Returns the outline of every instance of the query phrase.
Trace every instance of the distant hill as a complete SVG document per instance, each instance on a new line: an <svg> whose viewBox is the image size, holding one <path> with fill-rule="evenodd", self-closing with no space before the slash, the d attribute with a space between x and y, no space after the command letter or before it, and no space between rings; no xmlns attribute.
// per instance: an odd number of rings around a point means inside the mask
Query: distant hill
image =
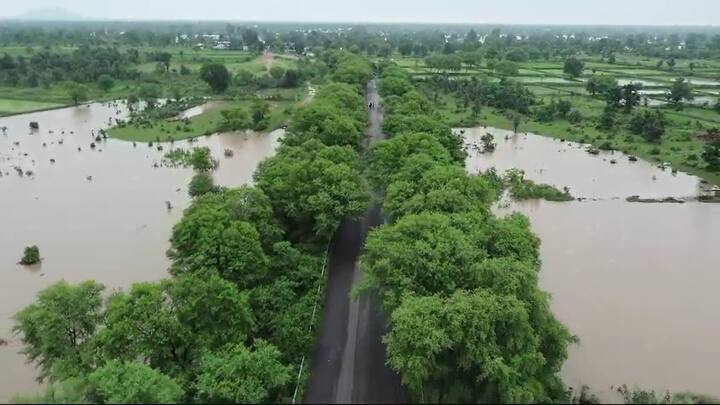
<svg viewBox="0 0 720 405"><path fill-rule="evenodd" d="M54 7L52 8L46 8L30 10L15 17L14 20L37 21L78 21L86 19L80 15L59 7Z"/></svg>

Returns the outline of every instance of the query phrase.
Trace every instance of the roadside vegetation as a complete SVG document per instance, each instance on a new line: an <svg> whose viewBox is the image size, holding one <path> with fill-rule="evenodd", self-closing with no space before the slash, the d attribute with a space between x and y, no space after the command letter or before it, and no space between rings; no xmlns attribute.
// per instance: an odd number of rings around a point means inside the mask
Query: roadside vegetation
<svg viewBox="0 0 720 405"><path fill-rule="evenodd" d="M502 180L493 172L470 176L464 171L461 145L449 126L431 118L435 113L432 103L414 88L407 74L392 66L383 70L381 89L388 106L386 123L399 123L398 116L410 115L416 118L404 124L388 124L389 140L374 144L369 151L367 171L375 192L381 196L383 211L392 221L370 232L361 262L366 278L354 294L377 293L389 318L389 330L386 337L389 364L400 374L413 402L472 403L484 402L514 403L553 402L567 399L564 386L558 375L574 337L549 311L548 298L536 285L539 266L539 239L530 231L528 218L518 214L497 219L489 209L502 190ZM431 132L419 133L416 122L434 122Z"/></svg>
<svg viewBox="0 0 720 405"><path fill-rule="evenodd" d="M302 394L309 368L303 358L310 353L324 291L324 263L327 244L341 220L364 213L369 199L358 152L362 138L341 132L329 139L325 128L296 126L292 127L276 155L262 163L255 174L255 187L223 188L213 186L211 174L216 165L206 148L170 153L167 159L192 166L197 173L190 184L194 200L172 232L169 254L172 278L158 282L134 284L131 288L104 295L105 286L93 281L72 285L62 281L41 292L36 302L18 313L15 331L22 337L27 357L37 365L40 379L50 383L44 396L17 399L30 402L171 403L180 402L225 403L287 402ZM296 112L296 124L308 112L332 107L335 114L323 121L334 128L332 121L363 129L366 124L365 102L361 92L371 69L365 60L340 52L330 73L338 73L338 82L328 83L309 104Z"/></svg>

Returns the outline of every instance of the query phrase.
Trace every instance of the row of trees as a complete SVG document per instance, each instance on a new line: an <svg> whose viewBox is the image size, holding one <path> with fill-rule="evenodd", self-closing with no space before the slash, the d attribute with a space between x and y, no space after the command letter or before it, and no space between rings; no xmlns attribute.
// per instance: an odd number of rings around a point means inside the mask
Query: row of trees
<svg viewBox="0 0 720 405"><path fill-rule="evenodd" d="M370 232L361 264L367 278L356 293L376 292L390 317L389 332L385 337L389 364L398 371L413 400L421 402L542 402L568 399L564 387L557 375L566 356L566 347L573 339L565 327L555 319L549 309L548 296L538 288L538 238L530 231L528 218L518 214L502 219L495 218L488 206L499 197L502 180L492 172L470 176L464 170L460 140L452 134L449 127L434 119L429 101L416 91L403 72L393 67L384 70L381 89L389 108L386 129L392 139L373 145L369 151L367 172L371 185L383 199L383 211L391 223ZM427 130L416 125L423 118L436 124ZM456 142L448 142L446 137L455 137ZM416 117L406 121L405 116Z"/></svg>
<svg viewBox="0 0 720 405"><path fill-rule="evenodd" d="M20 56L14 57L6 53L0 58L0 83L12 86L19 86L36 87L62 81L69 80L79 82L96 82L103 74L119 79L133 79L139 76L138 72L127 67L132 63L137 63L136 56L132 51L122 52L115 48L107 47L82 47L70 53L53 53L45 51L34 53L29 56Z"/></svg>
<svg viewBox="0 0 720 405"><path fill-rule="evenodd" d="M29 399L36 402L146 403L199 402L216 403L289 402L293 395L300 360L313 347L312 313L323 292L321 272L325 246L342 219L360 214L367 207L368 193L361 172L357 149L360 139L326 136L334 127L327 116L328 129L304 124L308 112L332 106L334 115L351 120L340 124L361 129L365 124L364 105L357 82L329 84L319 90L313 102L300 110L278 154L262 163L255 174L255 187L228 189L213 186L199 191L180 222L173 228L169 252L172 278L160 282L135 284L127 291L118 291L103 299L103 286L93 281L72 285L62 282L43 291L36 302L18 313L15 331L22 336L28 358L39 366L40 378L52 383L45 396ZM197 148L186 157L200 175L209 173L215 165L206 150ZM351 71L347 64L358 64L352 57L342 56L331 73Z"/></svg>

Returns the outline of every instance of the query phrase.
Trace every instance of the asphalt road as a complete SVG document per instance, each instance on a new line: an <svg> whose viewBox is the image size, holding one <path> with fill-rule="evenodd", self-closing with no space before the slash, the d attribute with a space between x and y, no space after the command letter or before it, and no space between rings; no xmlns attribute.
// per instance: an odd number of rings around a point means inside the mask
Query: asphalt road
<svg viewBox="0 0 720 405"><path fill-rule="evenodd" d="M386 327L385 317L379 308L378 301L374 296L365 296L358 300L351 300L350 293L352 288L363 276L357 262L369 229L382 223L379 206L371 206L363 216L356 220L346 220L337 231L330 245L328 268L328 282L319 335L313 355L311 373L304 399L304 403L401 403L404 398L399 376L386 365L386 351L381 339ZM375 82L371 80L367 89L367 103L376 106L369 110L369 122L367 144L384 139L381 129L382 113Z"/></svg>

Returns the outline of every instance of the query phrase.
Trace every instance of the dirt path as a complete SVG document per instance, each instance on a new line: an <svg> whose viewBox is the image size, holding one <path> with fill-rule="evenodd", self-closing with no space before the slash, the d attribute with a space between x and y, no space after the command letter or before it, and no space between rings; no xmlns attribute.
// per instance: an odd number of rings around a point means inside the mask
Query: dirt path
<svg viewBox="0 0 720 405"><path fill-rule="evenodd" d="M372 296L365 296L358 300L350 300L351 287L364 277L357 263L368 230L383 223L379 206L371 206L361 219L345 221L338 230L330 245L329 272L326 299L324 304L322 325L313 355L311 374L304 399L305 403L400 403L404 397L399 376L386 366L386 352L381 337L385 332L385 318L379 307L377 299ZM381 131L382 111L377 107L369 110L368 144L385 138ZM367 102L379 106L380 100L374 80L368 84Z"/></svg>

